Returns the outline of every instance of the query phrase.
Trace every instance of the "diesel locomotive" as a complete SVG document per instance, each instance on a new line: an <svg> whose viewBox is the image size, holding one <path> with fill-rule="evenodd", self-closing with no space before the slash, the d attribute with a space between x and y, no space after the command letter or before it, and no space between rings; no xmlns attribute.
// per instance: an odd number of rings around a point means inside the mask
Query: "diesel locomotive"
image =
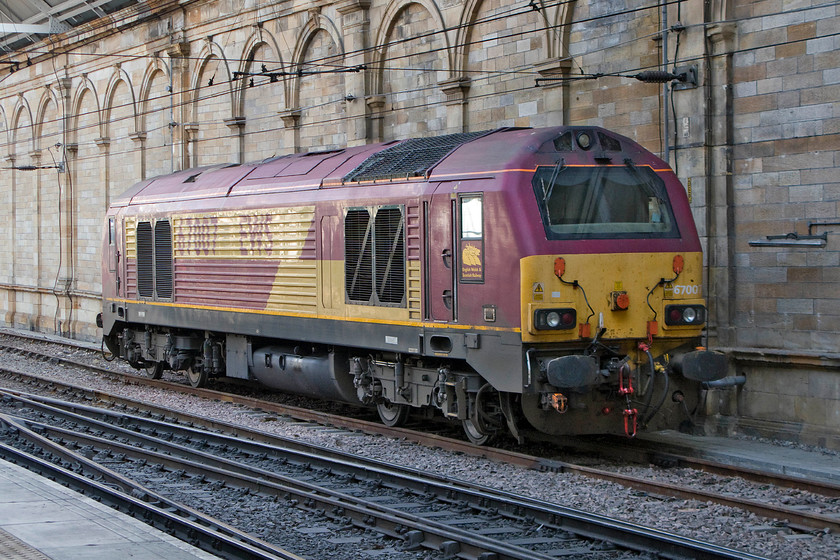
<svg viewBox="0 0 840 560"><path fill-rule="evenodd" d="M103 308L98 320L108 351L155 378L165 370L183 371L193 387L219 377L254 380L274 389L331 400L375 406L386 425L402 425L413 410L461 422L469 439L480 444L505 431L520 439L531 429L547 434L623 433L631 436L641 429L673 428L688 420L697 407L702 384L726 376L726 356L699 346L707 315L703 297L701 248L684 188L667 164L628 138L597 127L556 127L453 134L272 158L262 162L196 168L142 181L111 202L103 238Z"/></svg>

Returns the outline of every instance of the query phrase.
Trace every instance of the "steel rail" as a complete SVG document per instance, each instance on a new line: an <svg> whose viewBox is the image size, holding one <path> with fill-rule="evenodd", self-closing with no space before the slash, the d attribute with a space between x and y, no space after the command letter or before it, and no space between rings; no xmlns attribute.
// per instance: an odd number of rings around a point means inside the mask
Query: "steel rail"
<svg viewBox="0 0 840 560"><path fill-rule="evenodd" d="M825 530L840 533L840 520L797 510L700 490L694 490L671 484L646 480L605 470L582 466L562 461L537 457L513 451L479 446L460 440L398 427L388 427L376 422L333 415L328 413L274 403L250 397L240 396L209 389L195 389L186 385L115 372L69 360L67 364L104 373L128 384L135 384L173 390L207 399L237 404L296 419L371 434L376 434L403 439L427 446L539 470L569 473L612 482L647 493L665 495L681 499L707 501L752 512L760 516L788 521L790 526L802 530ZM840 486L827 481L808 481L795 477L772 473L757 473L714 462L714 467L719 473L761 482L802 489L829 496L840 494ZM100 391L87 389L94 399L115 403L131 401ZM24 377L40 377L4 367L0 370ZM161 415L187 417L168 410L156 407ZM64 386L69 389L77 389L69 385L41 377L47 383ZM130 406L155 407L152 405L135 403ZM691 459L680 456L679 460ZM198 423L197 419L187 420Z"/></svg>
<svg viewBox="0 0 840 560"><path fill-rule="evenodd" d="M28 425L41 432L50 433L65 440L100 448L114 449L124 455L164 465L174 470L182 469L256 492L278 496L291 497L297 507L338 519L351 518L354 525L363 529L372 529L396 539L404 540L409 532L415 539L414 544L420 544L432 550L442 550L447 543L457 543L457 551L466 558L479 558L488 553L499 560L554 560L555 557L479 535L469 531L428 520L397 510L365 501L352 496L255 468L247 469L233 462L201 454L199 460L191 460L169 454L136 447L132 445L26 420L9 423L18 426ZM154 444L171 452L179 447L156 439ZM223 464L226 468L207 463Z"/></svg>
<svg viewBox="0 0 840 560"><path fill-rule="evenodd" d="M605 539L633 550L653 552L668 558L759 558L752 555L686 538L561 506L552 506L532 499L462 482L427 476L415 470L397 469L379 462L362 461L362 475L392 484L396 487L409 487L419 492L427 493L432 489L448 501L476 504L475 509L492 509L532 518L535 525L559 525L565 530L591 538ZM39 425L40 431L53 431L57 437L82 441L87 445L120 447L120 453L167 464L171 468L183 468L181 461L173 457L189 457L206 468L205 474L238 484L252 484L255 491L265 491L268 481L283 485L279 492L297 492L301 501L316 501L329 492L320 487L301 483L273 473L214 456L189 448L71 412L63 413L76 422L87 422L98 430L111 430L119 434L120 439L132 438L145 441L157 449L155 453L145 452L127 443L115 444L98 436L90 436L54 427ZM170 425L142 418L131 418L130 423L147 423L154 430L160 428L168 431L183 430L186 438L200 438L236 448L244 444L233 438ZM338 472L352 464L352 458L338 461L303 452L296 460L307 465L318 464L320 468ZM431 528L426 520L405 518L408 514L386 508L387 524L400 517L401 524L423 534L426 541ZM293 451L251 442L243 442L252 454L282 456L288 461ZM451 527L439 526L448 533L436 535L435 544L475 537L454 532ZM520 555L507 555L503 549L483 548L498 554L500 558L540 558L532 551L514 551ZM31 407L41 406L51 415L63 412L49 405L22 398ZM328 502L322 508L352 508L344 503ZM102 415L103 411L90 407L84 407L89 414ZM235 471L241 479L236 481L229 478L229 471ZM369 510L356 514L364 519L373 515ZM334 494L335 500L349 500L348 495ZM382 506L368 505L370 510L379 510ZM470 546L480 547L477 543L470 542Z"/></svg>
<svg viewBox="0 0 840 560"><path fill-rule="evenodd" d="M840 518L805 512L780 505L770 505L755 501L699 490L693 490L662 482L648 482L626 475L582 466L571 466L562 470L621 484L649 493L666 495L679 498L713 502L750 511L764 517L786 520L790 525L808 530L826 529L840 534ZM289 451L298 451L308 456L307 460L314 461L324 458L339 460L349 460L348 455L340 451L310 444L292 438L270 435L230 424L214 422L208 426L234 435L241 439L195 430L191 433L196 437L223 440L232 445L237 444L241 446L250 445L243 438L252 442L262 442L272 447L257 449L255 453L272 451L278 445ZM103 414L102 409L70 403L62 405L60 401L46 397L31 395L26 398L52 405L88 414ZM192 426L202 424L201 418L183 414L177 414L178 420ZM366 458L372 469L379 468L394 470L394 466ZM162 430L171 429L172 424L143 419L158 426ZM421 474L413 469L400 467L404 472ZM110 411L111 416L118 417L123 413ZM493 489L483 488L484 493L491 493ZM364 460L353 455L352 460ZM421 473L431 478L429 473Z"/></svg>
<svg viewBox="0 0 840 560"><path fill-rule="evenodd" d="M42 452L48 459L44 459L0 441L0 456L10 461L133 516L138 516L153 527L209 552L233 560L305 560L299 556L272 545L192 509L176 503L80 455L73 452L29 429L23 424L4 414L0 414L0 423L5 430L28 442L31 447ZM78 465L82 467L81 472L93 473L105 482L100 482L71 470Z"/></svg>

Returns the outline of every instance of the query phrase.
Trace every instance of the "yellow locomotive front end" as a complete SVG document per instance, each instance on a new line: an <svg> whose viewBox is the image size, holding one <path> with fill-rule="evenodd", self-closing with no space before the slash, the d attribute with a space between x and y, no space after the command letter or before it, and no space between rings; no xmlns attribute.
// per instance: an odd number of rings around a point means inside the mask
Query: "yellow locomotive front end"
<svg viewBox="0 0 840 560"><path fill-rule="evenodd" d="M697 405L698 383L719 378L726 372L724 356L698 348L707 313L702 295L702 254L696 253L615 253L528 257L521 260L522 340L528 348L526 386L532 389L523 393L523 410L529 422L541 431L558 434L623 432L631 436L643 427L675 427L690 424Z"/></svg>
<svg viewBox="0 0 840 560"><path fill-rule="evenodd" d="M525 369L521 407L530 425L548 434L623 433L631 437L640 429L672 428L692 424L703 384L724 377L728 366L725 355L699 347L708 312L703 298L703 259L687 196L675 175L661 160L625 139L594 129L575 129L556 138L552 144L558 154L553 165L538 166L531 183L540 214L540 227L533 232L534 253L520 257L520 317Z"/></svg>

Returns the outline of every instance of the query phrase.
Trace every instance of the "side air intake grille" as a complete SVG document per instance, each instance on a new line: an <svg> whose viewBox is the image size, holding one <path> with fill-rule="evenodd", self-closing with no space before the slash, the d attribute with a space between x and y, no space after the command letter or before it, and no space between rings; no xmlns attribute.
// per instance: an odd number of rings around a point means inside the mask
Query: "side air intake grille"
<svg viewBox="0 0 840 560"><path fill-rule="evenodd" d="M157 298L162 299L171 299L173 294L172 246L172 238L170 222L167 220L160 220L155 225L154 239L155 251L155 289Z"/></svg>
<svg viewBox="0 0 840 560"><path fill-rule="evenodd" d="M488 133L486 132L452 134L435 137L409 139L377 153L368 158L343 178L344 182L357 181L370 181L384 179L424 176L426 172L452 151L464 144Z"/></svg>
<svg viewBox="0 0 840 560"><path fill-rule="evenodd" d="M368 303L371 299L372 291L372 225L368 210L349 210L345 219L345 279L347 298L351 301Z"/></svg>
<svg viewBox="0 0 840 560"><path fill-rule="evenodd" d="M406 289L405 220L402 207L385 207L376 209L349 209L345 219L345 284L347 301L356 304L380 306L404 306Z"/></svg>
<svg viewBox="0 0 840 560"><path fill-rule="evenodd" d="M382 208L377 212L375 220L375 246L376 292L379 302L383 303L398 304L402 303L405 293L405 270L404 221L400 208Z"/></svg>
<svg viewBox="0 0 840 560"><path fill-rule="evenodd" d="M138 222L137 227L136 239L137 247L137 283L138 295L141 297L152 298L154 289L153 268L153 262L154 256L152 227L150 222Z"/></svg>

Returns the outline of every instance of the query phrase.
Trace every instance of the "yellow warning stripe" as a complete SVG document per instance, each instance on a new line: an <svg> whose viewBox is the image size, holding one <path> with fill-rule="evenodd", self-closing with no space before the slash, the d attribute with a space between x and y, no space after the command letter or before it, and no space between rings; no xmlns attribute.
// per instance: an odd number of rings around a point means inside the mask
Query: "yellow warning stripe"
<svg viewBox="0 0 840 560"><path fill-rule="evenodd" d="M317 315L309 313L287 312L282 312L266 310L259 310L230 307L199 305L186 305L177 303L122 299L105 299L106 302L176 308L181 308L210 311L236 312L253 314L311 319L318 319L342 321L361 323L389 325L462 330L472 330L519 333L522 329L472 325L464 325L444 323L434 323L410 321L385 320L324 315Z"/></svg>

